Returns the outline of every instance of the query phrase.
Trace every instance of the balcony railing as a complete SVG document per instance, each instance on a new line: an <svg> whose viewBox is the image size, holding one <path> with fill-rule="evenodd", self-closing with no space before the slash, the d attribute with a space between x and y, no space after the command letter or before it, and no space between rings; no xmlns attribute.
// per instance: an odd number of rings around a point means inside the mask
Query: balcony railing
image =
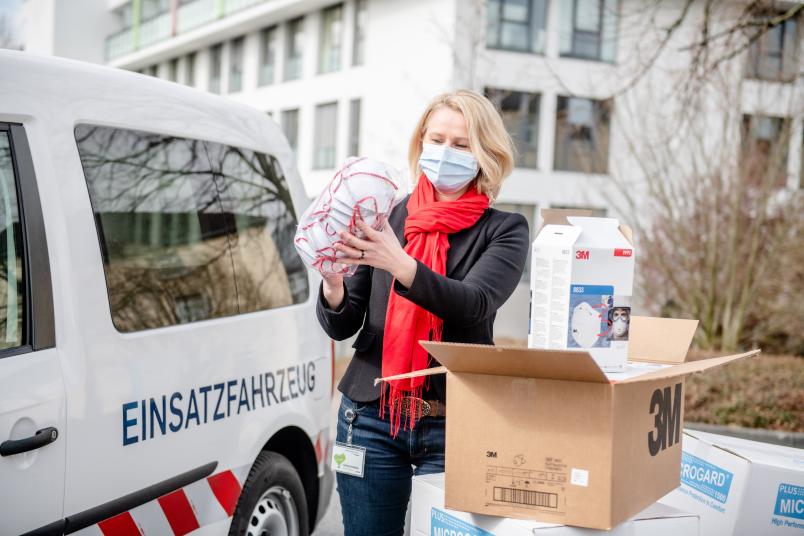
<svg viewBox="0 0 804 536"><path fill-rule="evenodd" d="M227 0L224 4L224 14L227 15L238 11L245 8L258 4L262 3L266 0Z"/></svg>
<svg viewBox="0 0 804 536"><path fill-rule="evenodd" d="M107 62L191 30L213 21L223 18L243 9L264 3L271 0L195 0L180 6L175 12L167 12L141 23L135 23L133 27L125 29L107 37L105 45ZM172 29L174 26L173 16L175 16L175 34Z"/></svg>
<svg viewBox="0 0 804 536"><path fill-rule="evenodd" d="M139 47L142 48L166 39L171 36L171 13L167 12L159 15L142 23L139 32Z"/></svg>
<svg viewBox="0 0 804 536"><path fill-rule="evenodd" d="M106 38L106 55L107 59L111 59L122 56L131 52L134 50L134 40L133 31L130 27L125 29Z"/></svg>
<svg viewBox="0 0 804 536"><path fill-rule="evenodd" d="M177 16L177 33L182 33L200 26L218 18L218 12L216 9L216 0L198 0L183 5L178 9Z"/></svg>

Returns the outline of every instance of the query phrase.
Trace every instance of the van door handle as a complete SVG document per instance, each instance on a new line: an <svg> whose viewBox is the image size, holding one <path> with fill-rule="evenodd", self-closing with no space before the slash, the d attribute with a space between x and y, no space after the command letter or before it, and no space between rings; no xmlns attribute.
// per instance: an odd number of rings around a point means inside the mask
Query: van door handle
<svg viewBox="0 0 804 536"><path fill-rule="evenodd" d="M43 447L55 441L58 437L58 430L54 427L47 427L37 431L35 435L19 440L7 440L0 444L0 456L8 456L26 452Z"/></svg>

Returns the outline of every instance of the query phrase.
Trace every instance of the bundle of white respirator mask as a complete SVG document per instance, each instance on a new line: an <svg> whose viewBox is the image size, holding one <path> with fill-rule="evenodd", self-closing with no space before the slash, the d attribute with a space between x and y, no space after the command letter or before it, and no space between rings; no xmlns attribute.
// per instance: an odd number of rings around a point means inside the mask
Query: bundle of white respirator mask
<svg viewBox="0 0 804 536"><path fill-rule="evenodd" d="M376 230L381 231L392 209L407 193L407 186L396 169L380 161L364 157L349 157L316 199L311 204L300 218L294 241L295 246L305 264L325 275L337 275L352 276L357 269L357 265L347 265L337 262L346 254L333 248L336 243L342 242L339 233L344 230L360 238L364 238L364 234L357 225L357 221L362 220Z"/></svg>

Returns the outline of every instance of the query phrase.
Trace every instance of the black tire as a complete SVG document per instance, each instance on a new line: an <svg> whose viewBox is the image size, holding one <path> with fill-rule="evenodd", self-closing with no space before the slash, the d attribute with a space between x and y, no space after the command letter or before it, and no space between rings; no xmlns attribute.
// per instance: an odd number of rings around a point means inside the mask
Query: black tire
<svg viewBox="0 0 804 536"><path fill-rule="evenodd" d="M295 505L299 536L309 536L308 508L302 482L297 472L288 459L277 453L269 451L262 451L258 456L249 474L238 501L236 509L233 515L229 536L245 536L252 520L252 514L259 514L255 510L258 502L267 491L276 486L280 486L288 491Z"/></svg>

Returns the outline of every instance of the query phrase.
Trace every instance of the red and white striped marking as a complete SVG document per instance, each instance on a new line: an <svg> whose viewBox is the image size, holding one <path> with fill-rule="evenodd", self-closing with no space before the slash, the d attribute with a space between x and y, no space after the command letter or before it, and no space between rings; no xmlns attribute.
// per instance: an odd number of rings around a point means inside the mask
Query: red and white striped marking
<svg viewBox="0 0 804 536"><path fill-rule="evenodd" d="M79 536L183 536L203 527L223 520L232 516L251 467L250 464L232 469L219 472L123 513L76 532ZM328 429L323 429L315 440L315 451L319 470L326 470L326 463L329 458L331 446L328 439Z"/></svg>
<svg viewBox="0 0 804 536"><path fill-rule="evenodd" d="M220 521L232 516L251 466L243 466L230 470L225 470L193 483L135 508L76 532L82 536L182 536L190 533L203 526Z"/></svg>

